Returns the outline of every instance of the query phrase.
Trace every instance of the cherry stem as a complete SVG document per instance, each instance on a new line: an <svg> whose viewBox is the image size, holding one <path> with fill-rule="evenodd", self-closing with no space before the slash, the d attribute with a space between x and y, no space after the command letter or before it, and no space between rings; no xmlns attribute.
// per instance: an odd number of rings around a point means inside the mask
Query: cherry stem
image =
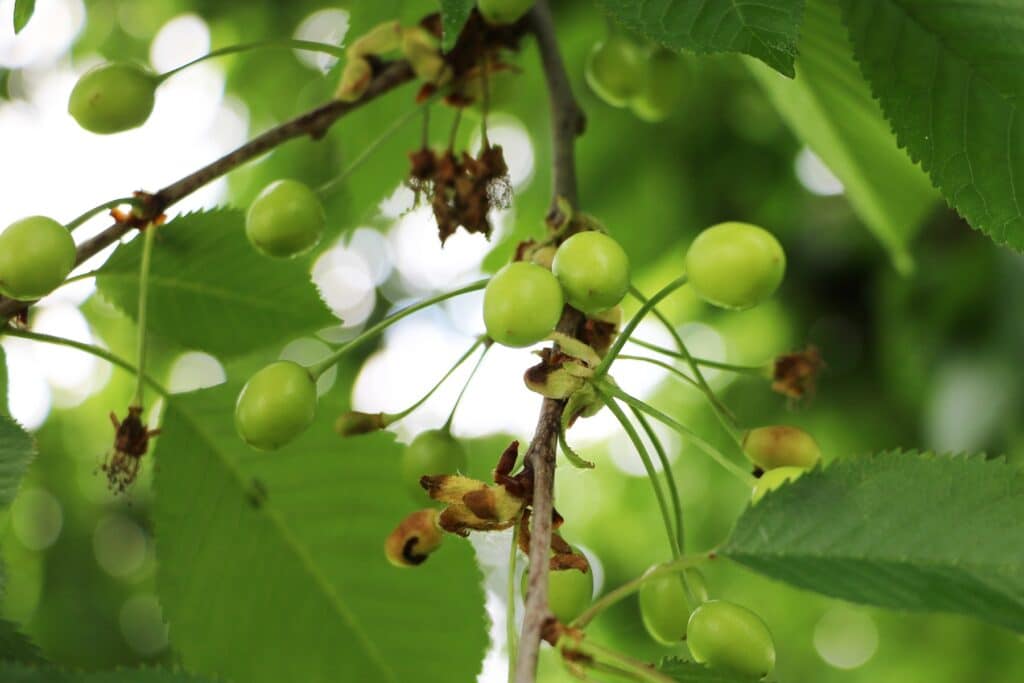
<svg viewBox="0 0 1024 683"><path fill-rule="evenodd" d="M122 358L102 348L70 339L14 328L7 328L1 333L5 336L23 338L42 343L73 348L92 355L119 367L136 376L140 376L156 391L164 397L168 397L170 392L150 376L139 372L138 368Z"/></svg>
<svg viewBox="0 0 1024 683"><path fill-rule="evenodd" d="M734 373L750 375L767 379L771 370L771 364L756 366L747 366L728 363L695 356L690 356L697 365ZM671 357L686 360L685 356L681 353L634 337L630 341L637 345L658 353ZM692 378L686 378L692 382Z"/></svg>
<svg viewBox="0 0 1024 683"><path fill-rule="evenodd" d="M671 282L649 299L643 302L642 306L620 333L599 366L595 369L593 377L595 381L600 380L608 371L612 363L621 351L624 345L641 321L655 306L659 302L673 292L686 284L687 280L685 275Z"/></svg>
<svg viewBox="0 0 1024 683"><path fill-rule="evenodd" d="M138 377L132 405L141 408L143 404L144 378L147 344L147 315L148 293L153 245L157 228L156 224L152 223L143 230L143 247L140 267L138 307L137 312L137 347Z"/></svg>
<svg viewBox="0 0 1024 683"><path fill-rule="evenodd" d="M493 343L487 336L481 336L473 347L483 344L484 350L479 357L471 370L454 403L447 419L442 429L450 433L452 424L457 410L469 386L484 360Z"/></svg>
<svg viewBox="0 0 1024 683"><path fill-rule="evenodd" d="M397 413L384 414L385 426L392 424L406 417L424 404L474 352L478 348L485 342L486 337L479 337L474 342L463 354L445 373L437 383L431 388L420 398L407 408Z"/></svg>
<svg viewBox="0 0 1024 683"><path fill-rule="evenodd" d="M636 680L648 683L678 683L673 679L667 676L648 664L619 653L604 646L598 645L585 638L577 638L570 636L564 636L559 640L558 648L563 651L567 650L594 658L606 660L632 677Z"/></svg>
<svg viewBox="0 0 1024 683"><path fill-rule="evenodd" d="M320 196L327 196L336 190L338 185L343 182L364 163L386 142L392 139L395 134L418 114L422 109L425 113L429 111L429 104L439 96L439 92L435 92L430 97L395 120L389 128L363 149L341 173L326 182L315 190Z"/></svg>
<svg viewBox="0 0 1024 683"><path fill-rule="evenodd" d="M603 396L605 404L619 422L633 444L643 464L657 500L673 558L677 558L681 555L665 495L660 484L649 453L640 436L624 412L614 399Z"/></svg>
<svg viewBox="0 0 1024 683"><path fill-rule="evenodd" d="M624 360L642 362L657 366L669 372L681 380L695 387L699 388L697 382L691 377L672 365L650 357L627 354L620 354L619 360Z"/></svg>
<svg viewBox="0 0 1024 683"><path fill-rule="evenodd" d="M440 294L412 305L378 322L353 339L345 344L324 360L307 368L314 379L318 379L321 375L332 367L348 352L413 313L451 298L482 289L487 285L489 279L485 278L446 293Z"/></svg>
<svg viewBox="0 0 1024 683"><path fill-rule="evenodd" d="M516 584L515 578L518 553L518 548L519 520L512 526L511 542L508 564L506 626L506 631L508 662L508 683L514 683L516 667L517 633L515 614Z"/></svg>
<svg viewBox="0 0 1024 683"><path fill-rule="evenodd" d="M673 574L680 574L712 559L707 555L683 555L668 562L656 565L641 575L607 593L597 600L586 610L570 623L570 627L574 628L583 629L599 615L611 606L637 592L644 583L652 579Z"/></svg>
<svg viewBox="0 0 1024 683"><path fill-rule="evenodd" d="M683 511L680 496L671 464L664 446L653 427L645 415L635 408L630 407L634 417L641 426L654 448L663 468L675 516L676 544L680 553L685 552L685 535Z"/></svg>
<svg viewBox="0 0 1024 683"><path fill-rule="evenodd" d="M731 461L715 447L689 428L657 409L623 391L616 386L606 381L599 381L594 384L602 395L617 398L667 425L689 440L701 450L712 458L728 471L749 487L754 485L755 479L752 475Z"/></svg>
<svg viewBox="0 0 1024 683"><path fill-rule="evenodd" d="M137 197L124 197L108 201L90 209L65 225L66 229L71 232L78 228L91 218L100 213L106 211L125 205L130 205L134 207L140 206L142 202Z"/></svg>
<svg viewBox="0 0 1024 683"><path fill-rule="evenodd" d="M687 362L696 381L696 386L706 397L711 404L721 424L734 440L738 441L741 430L735 416L721 401L708 384L678 331L672 323L656 308L652 308L654 314L672 336L679 350L680 356ZM630 293L641 302L645 302L646 298L637 288L631 286Z"/></svg>
<svg viewBox="0 0 1024 683"><path fill-rule="evenodd" d="M345 49L339 46L321 42L292 39L271 39L259 41L242 43L217 49L182 65L156 76L157 82L161 83L172 76L197 64L212 58L258 49L271 48L288 48L323 53L342 58L346 56Z"/></svg>

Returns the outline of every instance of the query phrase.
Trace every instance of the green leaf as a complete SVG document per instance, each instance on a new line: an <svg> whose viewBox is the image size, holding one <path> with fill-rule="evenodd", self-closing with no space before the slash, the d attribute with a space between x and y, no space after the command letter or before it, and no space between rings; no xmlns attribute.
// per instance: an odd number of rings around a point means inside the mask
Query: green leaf
<svg viewBox="0 0 1024 683"><path fill-rule="evenodd" d="M151 265L148 318L151 331L187 347L200 349L223 357L236 356L283 341L337 322L324 304L310 278L307 264L300 260L278 260L261 255L252 248L245 237L243 212L231 208L184 215L159 228ZM96 282L102 294L132 318L136 317L141 239L120 246L103 267Z"/></svg>
<svg viewBox="0 0 1024 683"><path fill-rule="evenodd" d="M0 619L0 672L3 672L3 663L9 663L18 662L28 664L39 663L43 661L37 648L29 639L17 629L16 625L4 619ZM8 678L0 677L0 679L7 682Z"/></svg>
<svg viewBox="0 0 1024 683"><path fill-rule="evenodd" d="M700 664L675 658L664 658L658 667L661 672L679 683L749 683L759 679L746 677L709 668Z"/></svg>
<svg viewBox="0 0 1024 683"><path fill-rule="evenodd" d="M124 669L95 672L72 672L50 667L40 667L0 662L0 679L5 683L213 683L213 679L206 678L186 673L154 668Z"/></svg>
<svg viewBox="0 0 1024 683"><path fill-rule="evenodd" d="M475 5L475 0L440 0L443 33L442 50L447 51L452 49L463 27L470 15Z"/></svg>
<svg viewBox="0 0 1024 683"><path fill-rule="evenodd" d="M996 242L1024 251L1024 128L1020 108L1024 102L1024 4L1014 0L964 0L954 3L935 3L928 0L841 0L841 5L857 59L898 138L914 160L919 161L948 202L975 228L984 232Z"/></svg>
<svg viewBox="0 0 1024 683"><path fill-rule="evenodd" d="M33 457L35 449L32 437L10 418L0 414L0 510L5 509L15 497L20 481Z"/></svg>
<svg viewBox="0 0 1024 683"><path fill-rule="evenodd" d="M392 567L384 558L383 540L400 520L416 508L401 485L397 460L402 448L386 433L341 441L330 427L336 413L321 403L319 418L295 444L274 453L260 454L246 447L234 432L232 416L236 390L226 385L170 399L157 449L154 516L158 561L157 588L171 627L171 640L187 667L248 683L336 681L342 671L346 680L444 682L474 680L487 642L481 578L468 543L452 536L423 566L409 570ZM268 651L302 653L293 657L253 657L253 653Z"/></svg>
<svg viewBox="0 0 1024 683"><path fill-rule="evenodd" d="M598 4L618 22L628 29L675 50L685 50L699 53L739 52L753 56L783 74L793 78L803 0L663 0L659 2L644 0L597 0Z"/></svg>
<svg viewBox="0 0 1024 683"><path fill-rule="evenodd" d="M943 611L965 614L1015 630L1024 631L1024 481L1024 471L1003 461L895 451L840 460L825 469L817 469L766 497L743 514L721 554L766 575L794 585L855 602L914 611Z"/></svg>
<svg viewBox="0 0 1024 683"><path fill-rule="evenodd" d="M897 145L896 138L853 59L851 46L836 6L825 0L807 0L794 79L784 79L757 61L747 60L747 65L766 91L773 104L797 135L824 161L844 185L846 196L854 210L887 249L894 264L902 272L907 272L913 264L906 247L933 206L937 195L927 176Z"/></svg>
<svg viewBox="0 0 1024 683"><path fill-rule="evenodd" d="M0 345L0 416L9 415L8 394L8 371L4 349Z"/></svg>
<svg viewBox="0 0 1024 683"><path fill-rule="evenodd" d="M35 8L35 0L15 0L13 19L14 32L17 34L25 27L33 15Z"/></svg>

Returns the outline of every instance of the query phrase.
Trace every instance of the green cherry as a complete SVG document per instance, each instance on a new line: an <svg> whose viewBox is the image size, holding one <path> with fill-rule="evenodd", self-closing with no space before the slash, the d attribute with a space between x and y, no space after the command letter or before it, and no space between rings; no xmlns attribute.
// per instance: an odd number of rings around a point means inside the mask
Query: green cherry
<svg viewBox="0 0 1024 683"><path fill-rule="evenodd" d="M254 374L245 385L238 397L235 412L236 429L243 440L250 445L261 450L274 450L290 442L309 427L315 418L317 403L316 381L305 367L290 361L277 361L266 366Z"/></svg>
<svg viewBox="0 0 1024 683"><path fill-rule="evenodd" d="M416 501L424 498L424 491L420 485L421 476L428 475L451 474L465 470L468 460L466 448L444 428L422 432L405 448L400 461L401 475L407 489Z"/></svg>
<svg viewBox="0 0 1024 683"><path fill-rule="evenodd" d="M74 241L66 228L52 219L42 216L33 216L14 222L0 234L0 293L14 299L29 301L46 296L63 282L75 265L76 253Z"/></svg>
<svg viewBox="0 0 1024 683"><path fill-rule="evenodd" d="M480 13L487 22L494 25L502 25L514 23L524 16L534 4L534 0L477 0L477 7Z"/></svg>
<svg viewBox="0 0 1024 683"><path fill-rule="evenodd" d="M549 608L554 616L563 624L568 624L589 607L593 599L593 571L583 572L573 567L568 569L554 570L548 572L548 596ZM523 573L521 589L524 601L526 597L529 571Z"/></svg>
<svg viewBox="0 0 1024 683"><path fill-rule="evenodd" d="M749 431L743 436L742 447L744 452L753 463L765 470L788 466L812 468L821 460L821 450L811 435L798 428L780 425L755 428Z"/></svg>
<svg viewBox="0 0 1024 683"><path fill-rule="evenodd" d="M629 101L629 105L636 116L645 121L652 123L660 122L668 118L677 111L683 98L685 84L689 74L686 64L680 56L668 50L659 48L655 50L648 60L645 77L637 94Z"/></svg>
<svg viewBox="0 0 1024 683"><path fill-rule="evenodd" d="M495 341L508 347L523 347L532 345L546 338L554 330L560 319L564 304L562 288L555 276L549 271L538 265L521 261L508 264L492 277L485 289L483 308L485 325L489 336Z"/></svg>
<svg viewBox="0 0 1024 683"><path fill-rule="evenodd" d="M641 586L638 595L642 619L646 629L653 639L662 644L669 646L677 644L684 639L691 611L689 601L680 574L666 574L646 580ZM707 590L703 575L697 569L687 569L684 574L696 601L706 600Z"/></svg>
<svg viewBox="0 0 1024 683"><path fill-rule="evenodd" d="M759 477L756 481L753 487L751 496L752 504L757 504L768 492L776 490L788 482L795 481L807 471L802 467L786 466L766 471L761 477Z"/></svg>
<svg viewBox="0 0 1024 683"><path fill-rule="evenodd" d="M620 34L611 34L602 42L595 45L585 66L585 79L589 86L602 100L614 107L624 107L637 93L645 77L645 50L628 37Z"/></svg>
<svg viewBox="0 0 1024 683"><path fill-rule="evenodd" d="M709 227L700 233L691 245L685 258L687 275L690 283L699 295L708 302L727 309L743 310L755 306L772 294L782 281L786 263L785 253L776 238L769 232L755 225L737 222L726 222Z"/></svg>
<svg viewBox="0 0 1024 683"><path fill-rule="evenodd" d="M276 181L267 186L250 205L246 218L246 235L252 245L259 251L269 256L283 258L295 256L313 247L320 239L326 224L326 216L322 205L316 194L309 187L298 181L287 179Z"/></svg>
<svg viewBox="0 0 1024 683"><path fill-rule="evenodd" d="M608 235L595 231L585 231L573 235L558 248L552 263L552 271L560 283L570 305L588 315L595 315L616 306L628 292L630 281L630 268L628 256L620 245Z"/></svg>
<svg viewBox="0 0 1024 683"><path fill-rule="evenodd" d="M122 62L113 62L97 66L84 74L75 85L69 98L68 111L82 128L97 134L108 134L120 132L141 126L148 118L154 106L156 88L159 83L158 77L146 69L134 64Z"/></svg>
<svg viewBox="0 0 1024 683"><path fill-rule="evenodd" d="M687 631L687 642L694 660L700 663L706 663L709 667L741 675L760 678L769 674L774 667L776 655L773 640L769 629L760 617L745 607L726 601L713 600L700 605L690 616Z"/></svg>

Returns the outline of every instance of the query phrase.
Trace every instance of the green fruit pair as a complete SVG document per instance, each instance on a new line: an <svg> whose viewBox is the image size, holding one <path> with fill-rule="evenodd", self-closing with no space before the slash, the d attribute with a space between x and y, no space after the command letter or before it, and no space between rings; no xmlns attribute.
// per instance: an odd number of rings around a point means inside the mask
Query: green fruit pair
<svg viewBox="0 0 1024 683"><path fill-rule="evenodd" d="M17 300L30 301L47 295L62 283L74 267L76 259L76 249L73 239L66 228L52 219L42 216L33 216L14 222L0 234L0 294Z"/></svg>
<svg viewBox="0 0 1024 683"><path fill-rule="evenodd" d="M551 271L535 263L519 261L508 264L493 277L486 288L484 298L484 317L489 337L504 345L514 347L528 346L544 339L556 328L566 302L583 313L593 316L617 305L628 291L630 279L628 258L621 246L608 235L595 231L583 231L572 236L559 246L554 255Z"/></svg>
<svg viewBox="0 0 1024 683"><path fill-rule="evenodd" d="M320 240L326 225L326 214L318 197L307 185L294 180L286 179L276 181L267 186L250 205L246 218L246 235L251 244L260 252L272 257L286 258L298 255L313 247Z"/></svg>
<svg viewBox="0 0 1024 683"><path fill-rule="evenodd" d="M281 447L293 440L310 426L315 418L317 406L317 392L316 381L305 367L290 361L277 361L266 366L254 374L243 388L238 397L235 410L235 423L237 431L243 440L250 445L261 450L273 450Z"/></svg>
<svg viewBox="0 0 1024 683"><path fill-rule="evenodd" d="M72 89L67 109L71 115L84 129L99 134L108 134L120 132L141 126L147 120L153 109L156 89L160 81L158 76L137 65L121 62L114 62L97 66L83 75Z"/></svg>
<svg viewBox="0 0 1024 683"><path fill-rule="evenodd" d="M690 600L683 582L683 576L678 574L668 574L647 579L641 586L638 595L642 619L646 629L653 639L665 645L676 645L686 637L687 625L691 613ZM707 599L707 587L703 576L697 569L687 569L685 573L685 579L694 600L701 603Z"/></svg>
<svg viewBox="0 0 1024 683"><path fill-rule="evenodd" d="M411 496L416 500L422 500L425 495L419 481L425 475L449 474L464 471L468 462L466 450L462 443L444 429L423 431L405 448L400 462L401 476Z"/></svg>
<svg viewBox="0 0 1024 683"><path fill-rule="evenodd" d="M663 121L676 111L682 99L683 85L687 78L686 66L680 57L671 51L659 48L650 51L623 34L611 34L602 42L595 45L588 59L585 70L585 79L593 91L608 104L615 107L630 107L639 118L651 122Z"/></svg>
<svg viewBox="0 0 1024 683"><path fill-rule="evenodd" d="M568 624L582 614L592 602L594 586L593 579L593 572L589 570L585 572L575 568L548 571L548 606L552 614L563 624ZM521 582L521 592L524 602L527 595L529 571L524 571Z"/></svg>
<svg viewBox="0 0 1024 683"><path fill-rule="evenodd" d="M690 246L685 259L686 271L689 283L701 298L714 305L729 309L742 310L755 306L770 296L782 281L786 263L785 253L776 238L769 232L755 225L737 222L726 222L709 227L700 233Z"/></svg>

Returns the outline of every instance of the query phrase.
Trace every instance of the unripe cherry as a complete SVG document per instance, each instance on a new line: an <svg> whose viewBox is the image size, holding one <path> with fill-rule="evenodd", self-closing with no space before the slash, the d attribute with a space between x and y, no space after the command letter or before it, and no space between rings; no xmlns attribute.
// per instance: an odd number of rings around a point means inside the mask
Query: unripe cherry
<svg viewBox="0 0 1024 683"><path fill-rule="evenodd" d="M616 33L610 35L603 41L595 45L585 66L585 79L592 90L609 105L616 107L626 106L631 98L637 94L645 77L645 51L629 37Z"/></svg>
<svg viewBox="0 0 1024 683"><path fill-rule="evenodd" d="M685 259L688 280L697 293L708 302L724 308L741 310L753 307L771 295L782 281L786 263L785 253L776 238L769 232L755 225L737 222L726 222L709 227L700 233L690 246Z"/></svg>
<svg viewBox="0 0 1024 683"><path fill-rule="evenodd" d="M689 620L687 631L687 642L694 660L700 663L706 663L709 667L745 676L761 678L769 674L774 667L776 655L773 639L767 626L760 617L745 607L723 600L712 600L703 604L694 610Z"/></svg>
<svg viewBox="0 0 1024 683"><path fill-rule="evenodd" d="M295 180L285 179L272 182L259 194L249 207L246 218L246 235L252 245L259 251L272 257L285 258L301 254L314 246L319 240L325 228L326 220L324 209L317 195L306 185Z"/></svg>
<svg viewBox="0 0 1024 683"><path fill-rule="evenodd" d="M588 315L595 315L616 306L624 297L630 286L630 266L628 257L619 243L606 234L595 231L585 231L573 235L558 247L552 265L552 271L560 283L570 305Z"/></svg>
<svg viewBox="0 0 1024 683"><path fill-rule="evenodd" d="M593 572L589 570L585 572L575 568L548 571L548 606L552 614L563 624L567 624L583 613L593 600ZM524 600L526 599L528 582L528 570L522 574L521 591Z"/></svg>
<svg viewBox="0 0 1024 683"><path fill-rule="evenodd" d="M787 466L813 468L821 460L821 450L811 435L799 428L782 425L772 425L749 430L743 437L742 446L745 455L756 465L766 470Z"/></svg>
<svg viewBox="0 0 1024 683"><path fill-rule="evenodd" d="M400 461L401 475L406 488L415 500L422 500L426 494L420 484L421 477L455 473L465 471L468 461L466 450L461 442L444 429L437 429L423 432L416 436L404 451Z"/></svg>
<svg viewBox="0 0 1024 683"><path fill-rule="evenodd" d="M74 241L66 228L52 219L42 216L31 216L15 222L0 234L0 293L14 299L29 301L46 296L63 282L75 265L76 251Z"/></svg>
<svg viewBox="0 0 1024 683"><path fill-rule="evenodd" d="M642 619L646 629L653 639L665 645L675 645L684 639L691 611L690 602L685 589L682 576L678 574L667 574L648 579L641 585L638 595ZM685 573L686 580L696 602L702 602L706 599L707 589L703 575L697 569L687 569Z"/></svg>
<svg viewBox="0 0 1024 683"><path fill-rule="evenodd" d="M291 361L277 361L266 366L254 374L240 392L235 409L235 422L238 433L245 442L254 447L263 450L277 449L293 440L310 426L315 418L317 403L316 381L305 367Z"/></svg>
<svg viewBox="0 0 1024 683"><path fill-rule="evenodd" d="M514 23L524 16L533 5L535 0L477 0L477 8L483 18L489 23L495 25L502 25Z"/></svg>
<svg viewBox="0 0 1024 683"><path fill-rule="evenodd" d="M486 328L489 336L498 343L512 347L525 347L545 339L556 327L560 319L564 304L562 287L551 272L535 264L521 261L508 264L492 277L485 289L483 309Z"/></svg>
<svg viewBox="0 0 1024 683"><path fill-rule="evenodd" d="M100 65L85 73L74 86L69 99L68 110L74 119L85 129L97 134L108 134L120 132L141 126L148 118L155 103L155 90L159 83L158 77L150 71L134 64L122 62L113 62Z"/></svg>

